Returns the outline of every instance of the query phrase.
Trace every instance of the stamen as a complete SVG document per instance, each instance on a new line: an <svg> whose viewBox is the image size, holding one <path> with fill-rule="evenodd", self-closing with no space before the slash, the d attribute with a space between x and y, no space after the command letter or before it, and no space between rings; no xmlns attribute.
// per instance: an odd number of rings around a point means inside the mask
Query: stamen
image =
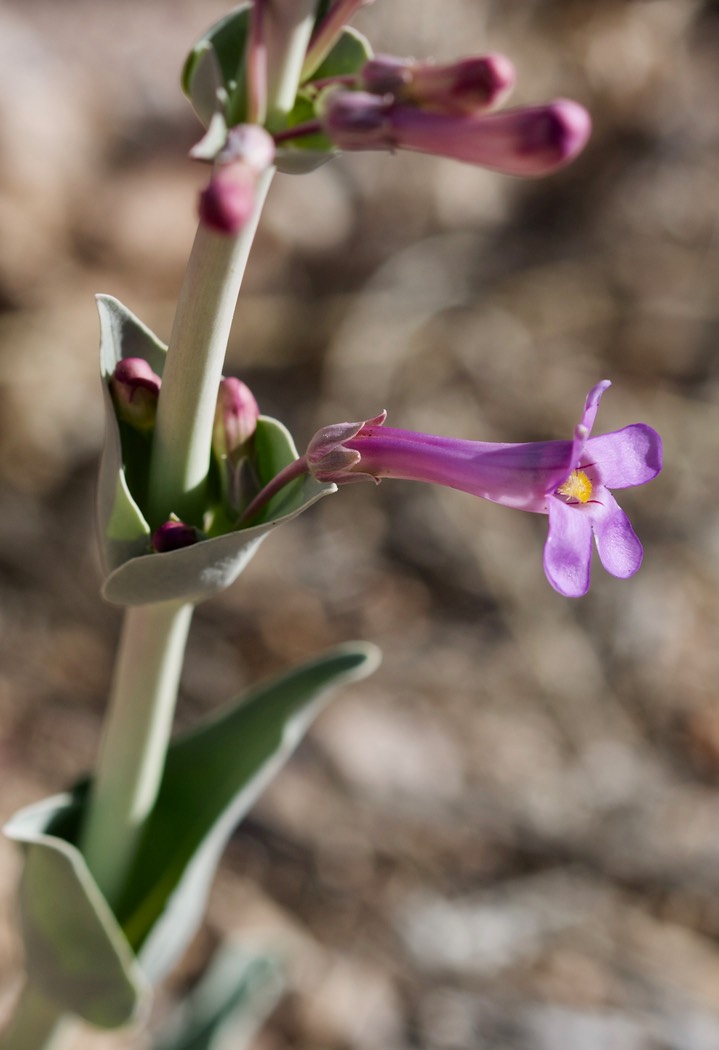
<svg viewBox="0 0 719 1050"><path fill-rule="evenodd" d="M592 494L592 484L586 473L582 470L577 469L572 472L564 483L556 490L557 494L567 497L570 500L575 501L581 504L585 504L590 501Z"/></svg>

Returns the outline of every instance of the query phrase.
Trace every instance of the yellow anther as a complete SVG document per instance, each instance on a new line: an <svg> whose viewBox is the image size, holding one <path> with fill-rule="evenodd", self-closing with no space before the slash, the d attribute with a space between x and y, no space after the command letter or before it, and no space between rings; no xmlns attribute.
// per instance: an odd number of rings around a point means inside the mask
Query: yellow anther
<svg viewBox="0 0 719 1050"><path fill-rule="evenodd" d="M588 503L592 495L592 484L588 476L584 471L577 469L572 472L564 483L556 490L558 494L565 496L571 500L575 500L582 504Z"/></svg>

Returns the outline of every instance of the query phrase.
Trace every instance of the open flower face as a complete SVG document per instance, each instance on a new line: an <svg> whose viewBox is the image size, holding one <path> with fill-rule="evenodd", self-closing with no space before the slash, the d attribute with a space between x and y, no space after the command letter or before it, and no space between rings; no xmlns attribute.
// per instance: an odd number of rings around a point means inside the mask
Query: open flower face
<svg viewBox="0 0 719 1050"><path fill-rule="evenodd" d="M575 434L571 472L553 492L548 500L549 532L544 554L544 568L551 585L562 594L577 597L587 592L590 581L591 546L593 534L602 564L609 573L620 578L632 577L642 563L643 549L626 515L618 505L610 490L637 486L652 480L661 471L662 459L661 439L653 429L643 424L635 424L618 431L592 438L588 437L602 393L609 384L605 381L593 389L588 396L583 419Z"/></svg>
<svg viewBox="0 0 719 1050"><path fill-rule="evenodd" d="M572 440L507 444L467 441L383 427L384 415L364 423L334 425L319 432L311 442L305 458L307 470L320 480L343 483L364 477L376 480L390 477L434 483L456 488L510 507L549 515L549 532L544 554L544 569L550 583L560 594L575 597L585 594L590 582L592 535L604 568L616 577L627 578L638 570L644 552L628 520L609 490L641 485L654 478L662 468L661 437L646 424L633 424L621 430L593 438L589 436L603 391L611 384L604 380L591 390Z"/></svg>

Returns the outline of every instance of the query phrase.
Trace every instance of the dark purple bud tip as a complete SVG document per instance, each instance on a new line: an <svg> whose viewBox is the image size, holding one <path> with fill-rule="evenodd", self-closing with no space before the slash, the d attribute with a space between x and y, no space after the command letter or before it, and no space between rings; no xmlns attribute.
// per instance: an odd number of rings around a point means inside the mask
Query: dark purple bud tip
<svg viewBox="0 0 719 1050"><path fill-rule="evenodd" d="M498 104L511 90L514 85L515 71L511 61L503 54L492 54L485 56L463 60L454 65L455 79L450 92L450 99L458 109L468 112L490 108Z"/></svg>
<svg viewBox="0 0 719 1050"><path fill-rule="evenodd" d="M118 418L139 430L149 430L154 426L161 381L159 377L145 360L140 358L126 358L119 361L110 380L110 388Z"/></svg>
<svg viewBox="0 0 719 1050"><path fill-rule="evenodd" d="M177 520L169 520L155 530L152 539L153 550L158 553L164 553L193 545L203 538L202 533L196 528Z"/></svg>
<svg viewBox="0 0 719 1050"><path fill-rule="evenodd" d="M537 157L538 169L543 167L542 160L546 163L548 169L553 170L569 162L577 156L587 143L591 130L591 119L587 111L579 104L570 100L561 99L528 113L523 135L522 152ZM536 174L543 174L544 170L537 170Z"/></svg>

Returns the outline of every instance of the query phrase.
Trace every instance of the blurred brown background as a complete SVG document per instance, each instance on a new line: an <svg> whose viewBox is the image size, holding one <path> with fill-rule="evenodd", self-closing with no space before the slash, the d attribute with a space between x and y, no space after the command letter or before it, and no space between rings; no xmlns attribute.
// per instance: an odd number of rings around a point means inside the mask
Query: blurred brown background
<svg viewBox="0 0 719 1050"><path fill-rule="evenodd" d="M234 839L218 878L205 928L159 1008L161 1013L227 932L286 947L290 989L254 1050L715 1050L719 1045L719 651L717 646L719 385L716 345L719 241L719 4L697 0L381 0L357 19L379 50L445 59L482 50L506 50L519 68L514 103L570 96L591 108L596 133L581 160L556 177L530 184L428 157L347 156L304 178L279 177L273 187L239 309L228 369L251 383L264 411L288 422L301 447L321 424L388 411L393 425L491 441L568 437L590 386L611 377L597 431L645 420L664 434L666 467L659 481L621 496L646 549L645 565L629 583L610 579L598 567L589 597L572 603L551 591L540 566L546 522L455 493L401 483L348 487L269 539L239 583L197 613L177 720L185 726L254 680L348 638L371 638L386 652L382 669L331 707ZM0 816L62 788L93 763L120 614L99 600L92 494L102 433L93 292L112 292L166 339L195 223L195 196L205 173L185 157L199 129L176 83L188 45L228 6L220 1L3 0L0 15ZM0 844L0 1004L8 1006L20 966L13 893L20 864L12 846ZM85 1034L77 1046L145 1048L146 1037Z"/></svg>

